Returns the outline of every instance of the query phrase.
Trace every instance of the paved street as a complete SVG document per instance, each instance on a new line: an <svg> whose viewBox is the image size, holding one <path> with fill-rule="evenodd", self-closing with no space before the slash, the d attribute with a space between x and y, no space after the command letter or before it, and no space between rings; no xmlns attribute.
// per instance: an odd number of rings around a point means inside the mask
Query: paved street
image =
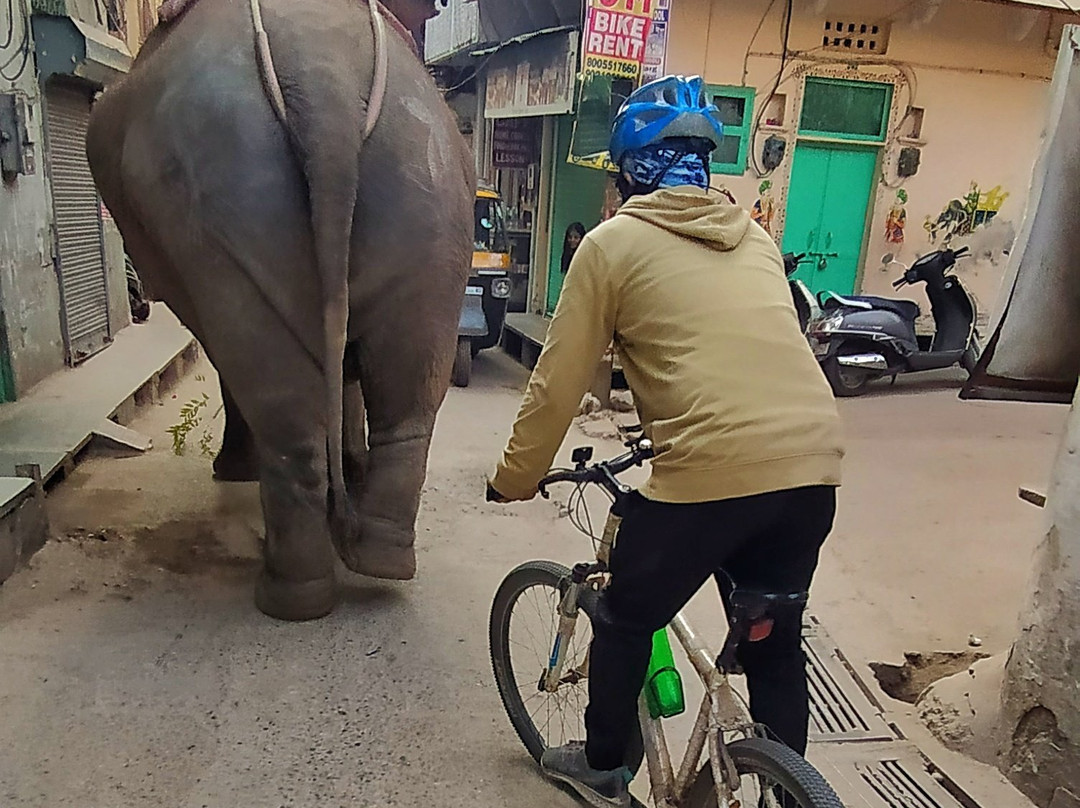
<svg viewBox="0 0 1080 808"><path fill-rule="evenodd" d="M255 485L214 485L205 456L174 457L167 433L183 401L215 390L208 367L187 378L171 398L132 426L153 435L156 449L138 458L91 458L49 497L55 540L0 591L0 806L129 806L524 806L569 808L576 803L541 780L507 724L492 680L486 638L489 601L503 574L527 558L579 561L589 548L553 503L538 501L506 509L482 503L482 478L497 457L517 407L525 372L494 351L477 359L474 386L451 392L440 417L419 529L420 575L411 584L386 584L348 577L343 606L324 622L300 625L275 624L254 610L251 592L260 519ZM946 375L841 404L850 443L839 523L825 554L811 607L863 674L867 660L899 661L903 650L963 650L974 633L991 654L1009 646L1040 521L1039 512L1015 497L1018 484L1044 489L1064 408L957 402L954 377ZM1000 787L1000 777L977 766L949 772L984 796ZM709 591L692 606L694 620L718 637L723 619ZM616 450L611 438L589 438L577 431L569 444L594 443L599 457Z"/></svg>

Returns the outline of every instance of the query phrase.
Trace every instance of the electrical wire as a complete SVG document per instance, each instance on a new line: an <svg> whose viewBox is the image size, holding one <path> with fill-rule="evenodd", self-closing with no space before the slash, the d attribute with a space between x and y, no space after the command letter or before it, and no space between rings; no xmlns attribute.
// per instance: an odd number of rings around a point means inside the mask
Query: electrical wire
<svg viewBox="0 0 1080 808"><path fill-rule="evenodd" d="M748 65L751 51L755 42L763 27L765 22L775 5L776 0L771 0L760 20L748 44L744 55L741 86L746 86L746 82L748 74Z"/></svg>
<svg viewBox="0 0 1080 808"><path fill-rule="evenodd" d="M711 40L711 34L713 19L713 14L716 3L709 2L709 10L706 28L706 38L701 75L705 77L709 73L708 69Z"/></svg>
<svg viewBox="0 0 1080 808"><path fill-rule="evenodd" d="M761 106L750 134L750 155L752 167L759 178L769 176L773 171L764 171L758 164L755 143L760 128L761 120L768 105L781 85L788 77L783 76L787 66L788 49L785 41L782 51L780 68L771 79L772 89ZM923 0L908 0L899 7L874 22L879 25L893 21L904 12ZM822 44L804 51L800 51L793 56L803 58L824 50L826 46ZM860 59L859 64L885 64L902 69L895 64L887 61L869 62ZM907 120L914 97L914 91L908 104L909 110L902 119ZM837 63L850 64L851 60L838 60ZM818 65L803 65L804 70ZM791 1L788 0L788 15L791 9ZM894 136L900 127L898 123ZM909 78L914 79L914 71Z"/></svg>
<svg viewBox="0 0 1080 808"><path fill-rule="evenodd" d="M445 96L460 89L472 81L477 79L488 64L496 55L497 51L490 53L481 63L472 68L468 76L457 84L445 89L441 89L441 93Z"/></svg>
<svg viewBox="0 0 1080 808"><path fill-rule="evenodd" d="M785 12L781 32L781 64L771 91L765 101L761 104L750 135L751 141L751 160L755 173L760 177L766 176L769 172L761 168L758 163L757 152L753 142L769 104L775 96L783 79L783 75L787 65L794 0L786 0Z"/></svg>
<svg viewBox="0 0 1080 808"><path fill-rule="evenodd" d="M0 64L0 77L14 85L24 75L29 62L32 45L30 31L30 11L27 5L28 0L24 0L23 36L18 50L2 64ZM17 71L13 76L6 71L20 56L22 60ZM14 26L14 14L12 14L12 26Z"/></svg>
<svg viewBox="0 0 1080 808"><path fill-rule="evenodd" d="M0 51L6 50L11 45L14 38L14 32L15 28L14 21L15 9L14 0L8 0L8 12L9 12L7 29L4 41L0 46Z"/></svg>

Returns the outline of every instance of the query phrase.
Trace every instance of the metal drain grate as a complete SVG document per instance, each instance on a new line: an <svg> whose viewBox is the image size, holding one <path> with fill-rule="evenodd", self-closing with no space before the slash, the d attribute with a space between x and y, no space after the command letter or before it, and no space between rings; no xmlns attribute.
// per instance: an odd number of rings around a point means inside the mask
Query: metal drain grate
<svg viewBox="0 0 1080 808"><path fill-rule="evenodd" d="M965 795L966 801L961 801L930 773L931 766L912 744L901 740L880 743L838 744L819 744L811 746L808 757L834 788L846 808L970 808L976 804Z"/></svg>
<svg viewBox="0 0 1080 808"><path fill-rule="evenodd" d="M807 657L808 682L810 694L810 740L820 742L891 740L897 737L882 717L882 709L872 702L854 674L845 663L839 650L820 626L811 621L804 629L803 649Z"/></svg>
<svg viewBox="0 0 1080 808"><path fill-rule="evenodd" d="M979 808L977 803L886 721L881 707L816 618L806 615L803 627L803 648L807 656L810 694L810 744L806 756L833 787L845 808Z"/></svg>
<svg viewBox="0 0 1080 808"><path fill-rule="evenodd" d="M932 780L929 788L910 772L900 760L884 760L856 767L864 782L869 785L889 808L942 808L942 804L931 792L938 792L948 798L951 804L956 804L942 788Z"/></svg>

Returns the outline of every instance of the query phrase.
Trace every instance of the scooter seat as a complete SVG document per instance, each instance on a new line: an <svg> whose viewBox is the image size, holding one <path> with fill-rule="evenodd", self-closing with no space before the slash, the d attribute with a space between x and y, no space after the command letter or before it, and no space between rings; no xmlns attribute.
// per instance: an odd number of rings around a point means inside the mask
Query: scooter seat
<svg viewBox="0 0 1080 808"><path fill-rule="evenodd" d="M860 296L840 296L830 293L828 297L823 303L823 308L827 310L843 307L847 301L869 305L873 310L887 311L895 314L904 320L913 321L917 319L921 313L920 307L916 302L908 300L899 300L868 295Z"/></svg>

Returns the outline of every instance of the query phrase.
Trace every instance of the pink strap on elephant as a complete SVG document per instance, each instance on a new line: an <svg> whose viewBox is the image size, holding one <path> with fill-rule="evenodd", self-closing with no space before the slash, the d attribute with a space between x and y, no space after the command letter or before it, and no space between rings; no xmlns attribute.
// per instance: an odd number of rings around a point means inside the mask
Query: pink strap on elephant
<svg viewBox="0 0 1080 808"><path fill-rule="evenodd" d="M415 38L385 6L380 0L367 0L371 11L371 20L375 40L374 44L375 68L373 83L364 129L364 141L371 134L381 114L387 86L387 59L383 21L388 20L392 28L399 34L415 55L419 58L419 50ZM257 57L265 89L282 124L288 126L286 107L265 32L263 28L259 0L249 0L255 29ZM164 25L174 21L193 5L198 0L165 0L159 11L160 22Z"/></svg>
<svg viewBox="0 0 1080 808"><path fill-rule="evenodd" d="M403 39L417 57L420 57L418 44L414 36L388 8L379 0L373 0L378 9L389 22L391 26Z"/></svg>

